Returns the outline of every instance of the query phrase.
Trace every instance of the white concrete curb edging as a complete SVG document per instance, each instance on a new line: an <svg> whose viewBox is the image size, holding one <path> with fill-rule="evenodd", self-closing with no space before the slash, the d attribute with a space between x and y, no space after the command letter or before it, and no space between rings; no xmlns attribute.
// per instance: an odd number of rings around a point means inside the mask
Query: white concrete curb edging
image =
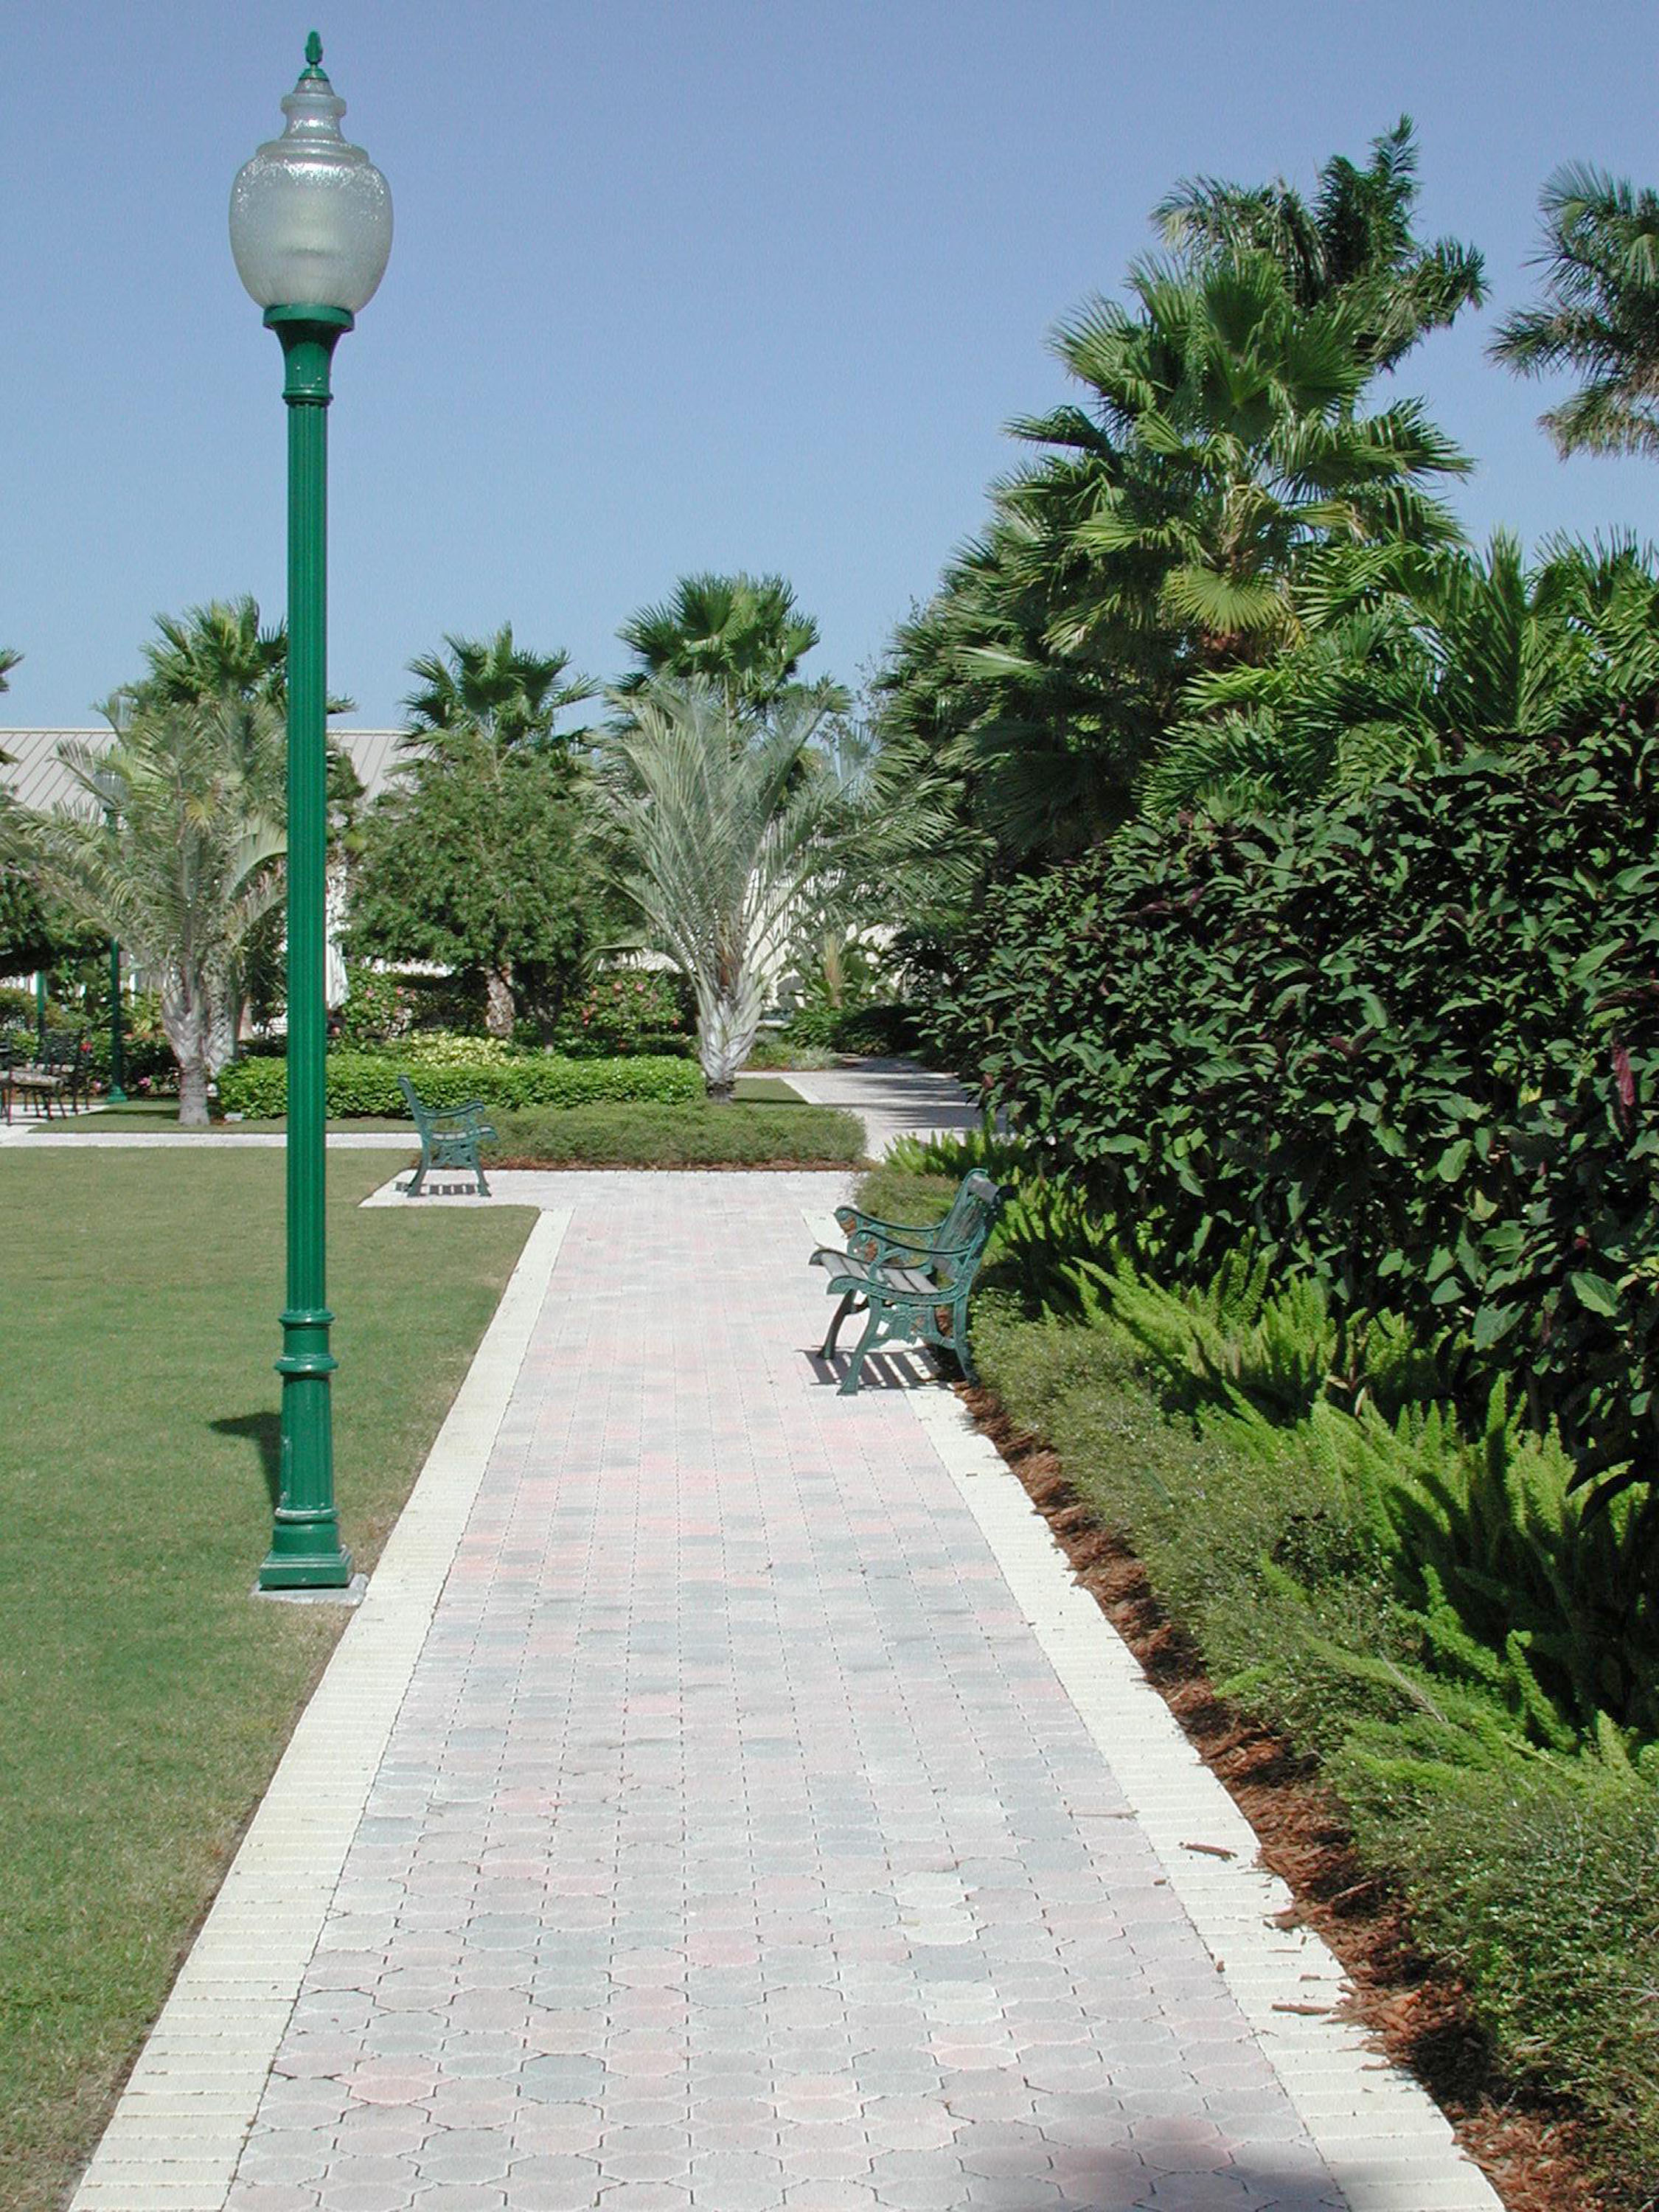
<svg viewBox="0 0 1659 2212"><path fill-rule="evenodd" d="M461 1537L532 1334L570 1217L568 1208L540 1213L368 1587L305 1711L72 2201L71 2212L221 2212L330 1903Z"/></svg>
<svg viewBox="0 0 1659 2212"><path fill-rule="evenodd" d="M1360 2027L1335 2015L1348 1987L1340 1963L1316 1933L1277 1923L1294 1903L1286 1885L1259 1867L1256 1835L1220 1781L1205 1765L1095 1599L1073 1580L1062 1552L1014 1474L951 1390L939 1383L904 1393L978 1523L1014 1597L1121 1788L1169 1880L1353 2212L1503 2212L1499 2197L1457 2144L1447 2118L1417 2081L1378 2055Z"/></svg>

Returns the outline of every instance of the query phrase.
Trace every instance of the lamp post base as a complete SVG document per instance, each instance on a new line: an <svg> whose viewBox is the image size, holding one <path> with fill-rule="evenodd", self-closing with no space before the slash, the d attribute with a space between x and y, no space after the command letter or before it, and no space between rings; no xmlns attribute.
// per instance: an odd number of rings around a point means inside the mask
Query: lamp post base
<svg viewBox="0 0 1659 2212"><path fill-rule="evenodd" d="M351 1556L340 1544L334 1514L286 1515L279 1509L276 1514L271 1550L259 1567L258 1587L264 1590L337 1589L349 1586L353 1572Z"/></svg>

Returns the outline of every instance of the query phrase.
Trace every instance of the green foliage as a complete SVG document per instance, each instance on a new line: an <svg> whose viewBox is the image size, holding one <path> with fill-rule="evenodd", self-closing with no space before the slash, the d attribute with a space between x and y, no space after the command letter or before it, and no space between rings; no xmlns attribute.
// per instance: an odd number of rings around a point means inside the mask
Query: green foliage
<svg viewBox="0 0 1659 2212"><path fill-rule="evenodd" d="M697 1101L661 1105L605 1103L565 1108L531 1107L497 1115L498 1141L484 1149L486 1163L520 1166L583 1165L642 1168L793 1166L824 1167L853 1164L863 1155L863 1130L855 1115L822 1107L738 1103L720 1104Z"/></svg>
<svg viewBox="0 0 1659 2212"><path fill-rule="evenodd" d="M1369 1776L1344 1776L1366 1840L1399 1868L1421 1933L1478 1995L1482 2021L1508 2069L1551 2094L1575 2099L1595 2121L1602 2166L1627 2184L1630 2203L1650 2202L1659 2172L1659 1783L1614 1761L1591 1759L1510 1762L1497 1771L1462 1771L1415 1803L1379 1796Z"/></svg>
<svg viewBox="0 0 1659 2212"><path fill-rule="evenodd" d="M378 802L363 825L354 890L349 940L354 953L389 962L423 961L498 979L503 1034L515 1009L553 1018L579 974L599 916L592 862L584 849L579 769L556 748L526 744L507 747L474 728L459 724L446 732L442 750L424 754L407 777Z"/></svg>
<svg viewBox="0 0 1659 2212"><path fill-rule="evenodd" d="M1196 1301L1172 1298L1156 1330L1124 1326L1121 1268L1109 1314L1085 1328L1024 1317L988 1298L975 1318L979 1364L1009 1414L1054 1447L1070 1486L1140 1553L1159 1595L1198 1640L1218 1680L1320 1757L1346 1801L1368 1862L1395 1874L1413 1902L1419 1934L1461 1974L1497 2060L1510 2073L1582 2106L1606 2166L1634 2188L1659 2174L1659 2020L1648 1999L1659 1966L1659 1759L1629 1747L1653 1729L1653 1620L1609 1678L1608 1592L1633 1572L1620 1530L1588 1516L1558 1446L1524 1431L1496 1405L1484 1435L1469 1439L1443 1411L1413 1409L1391 1423L1368 1405L1355 1414L1319 1396L1297 1414L1241 1402L1237 1352L1274 1303L1256 1263L1239 1260ZM883 1207L908 1200L914 1219L942 1210L951 1186L943 1176L898 1191L886 1166L866 1180L862 1201ZM1594 1710L1620 1697L1646 1710L1638 1726L1621 1729ZM1314 1316L1305 1350L1310 1371L1329 1341ZM1171 1382L1200 1384L1171 1406ZM1635 1578L1653 1589L1650 1559Z"/></svg>
<svg viewBox="0 0 1659 2212"><path fill-rule="evenodd" d="M457 1107L476 1098L490 1107L575 1106L601 1100L665 1103L696 1098L702 1090L696 1068L684 1059L641 1055L623 1059L571 1060L553 1055L489 1052L486 1040L459 1039L454 1050L419 1052L401 1048L396 1055L332 1051L327 1060L328 1115L337 1118L367 1116L406 1118L397 1077L409 1073L424 1103L435 1108ZM288 1068L283 1059L246 1059L225 1069L218 1080L219 1101L223 1110L258 1120L286 1114Z"/></svg>
<svg viewBox="0 0 1659 2212"><path fill-rule="evenodd" d="M1342 155L1323 164L1311 203L1282 178L1259 187L1243 187L1208 178L1183 180L1155 211L1165 243L1192 260L1224 261L1241 252L1266 252L1279 264L1298 304L1305 307L1340 302L1355 328L1363 356L1378 368L1392 368L1428 331L1448 325L1465 305L1480 305L1486 290L1481 255L1450 239L1425 245L1412 229L1419 197L1417 149L1411 118L1405 117L1372 143L1370 161L1363 169Z"/></svg>
<svg viewBox="0 0 1659 2212"><path fill-rule="evenodd" d="M712 684L732 702L762 708L776 702L794 682L799 662L819 641L819 626L796 603L793 589L783 577L704 573L681 577L669 602L641 608L617 633L639 663L618 687L629 696L659 678Z"/></svg>
<svg viewBox="0 0 1659 2212"><path fill-rule="evenodd" d="M348 994L335 1018L338 1042L350 1048L371 1048L406 1035L413 1025L418 1002L416 995L395 971L375 967L365 962L352 961L347 966Z"/></svg>
<svg viewBox="0 0 1659 2212"><path fill-rule="evenodd" d="M1545 222L1545 301L1508 316L1492 348L1493 356L1522 374L1544 377L1571 370L1582 380L1578 390L1541 417L1559 453L1659 453L1659 194L1576 163L1557 171L1545 185L1541 203Z"/></svg>
<svg viewBox="0 0 1659 2212"><path fill-rule="evenodd" d="M487 640L447 635L441 652L419 656L408 665L418 687L404 702L410 715L410 744L428 754L445 754L458 740L470 755L471 741L483 739L503 752L553 744L558 718L566 709L594 696L595 684L580 673L569 673L569 654L561 650L546 655L517 645L509 623Z"/></svg>
<svg viewBox="0 0 1659 2212"><path fill-rule="evenodd" d="M850 823L845 787L817 744L825 714L823 702L787 689L763 709L744 705L731 693L700 678L685 683L660 678L629 701L630 720L613 733L599 792L616 858L614 885L635 917L643 941L673 961L696 997L698 1055L711 1095L726 1098L748 1057L767 1005L787 971L802 908L824 878L839 873Z"/></svg>
<svg viewBox="0 0 1659 2212"><path fill-rule="evenodd" d="M903 1003L886 1002L846 1007L818 1003L801 1007L790 1018L787 1032L791 1042L832 1052L898 1057L912 1052L917 1042L915 1010Z"/></svg>
<svg viewBox="0 0 1659 2212"><path fill-rule="evenodd" d="M566 1005L550 1041L555 1050L571 1057L602 1057L636 1053L689 1054L695 1049L693 1025L687 1009L685 987L682 977L661 970L623 969L603 973Z"/></svg>
<svg viewBox="0 0 1659 2212"><path fill-rule="evenodd" d="M244 701L226 691L199 704L147 705L131 713L101 752L72 740L60 749L77 789L77 805L40 813L13 805L3 818L46 901L70 911L88 929L118 940L133 964L157 981L163 1020L179 1072L181 1121L205 1125L207 1083L234 1051L243 1000L248 950L259 923L281 898L286 846L283 729L275 708L265 700Z"/></svg>
<svg viewBox="0 0 1659 2212"><path fill-rule="evenodd" d="M1415 151L1405 125L1376 145L1370 169L1328 163L1314 209L1283 183L1252 191L1206 179L1180 189L1161 211L1176 255L1133 264L1124 300L1095 297L1059 325L1054 348L1079 387L1079 398L1009 427L1039 452L1032 464L996 487L988 525L951 563L935 599L900 628L880 683L884 725L958 784L961 803L992 837L1005 864L1076 854L1134 813L1141 776L1176 720L1193 673L1257 665L1299 630L1303 574L1332 550L1438 544L1457 534L1434 489L1468 464L1413 399L1367 407L1376 371L1480 293L1479 257L1447 240L1428 247L1413 235Z"/></svg>
<svg viewBox="0 0 1659 2212"><path fill-rule="evenodd" d="M1553 1414L1584 1470L1653 1469L1656 1363L1659 1361L1659 1214L1653 1201L1659 1106L1658 737L1631 718L1573 740L1540 738L1499 757L1474 750L1370 792L1287 814L1135 825L1087 863L996 896L939 1013L939 1042L1105 1217L1133 1224L1137 1248L1170 1279L1200 1282L1230 1249L1258 1243L1280 1280L1303 1274L1319 1283L1339 1323L1391 1311L1476 1414L1497 1376L1518 1375L1535 1421Z"/></svg>
<svg viewBox="0 0 1659 2212"><path fill-rule="evenodd" d="M1504 747L1521 738L1583 732L1623 704L1643 708L1659 688L1659 586L1651 555L1623 540L1607 546L1556 540L1530 568L1513 536L1497 532L1485 557L1451 547L1337 547L1305 566L1294 587L1297 635L1269 659L1194 675L1185 689L1176 724L1149 766L1142 793L1149 811L1167 815L1205 799L1242 806L1288 804L1362 787L1429 761L1449 738Z"/></svg>

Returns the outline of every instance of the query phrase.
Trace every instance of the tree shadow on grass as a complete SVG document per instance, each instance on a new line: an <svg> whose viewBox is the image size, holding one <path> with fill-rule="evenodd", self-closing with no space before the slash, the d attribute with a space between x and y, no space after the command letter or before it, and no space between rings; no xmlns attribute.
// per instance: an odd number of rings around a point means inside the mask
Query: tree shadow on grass
<svg viewBox="0 0 1659 2212"><path fill-rule="evenodd" d="M240 1416L219 1419L208 1424L214 1432L225 1437L252 1441L258 1449L272 1509L281 1501L281 1415L274 1409Z"/></svg>

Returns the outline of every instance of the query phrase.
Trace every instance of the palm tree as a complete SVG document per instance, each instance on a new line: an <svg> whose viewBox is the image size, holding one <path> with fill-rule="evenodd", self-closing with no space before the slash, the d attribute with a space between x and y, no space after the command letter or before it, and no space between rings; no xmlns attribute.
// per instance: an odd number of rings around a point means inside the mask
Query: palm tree
<svg viewBox="0 0 1659 2212"><path fill-rule="evenodd" d="M847 825L842 783L814 743L826 719L822 702L807 696L783 696L763 708L738 710L722 688L706 681L660 678L629 699L629 720L611 733L598 788L617 852L615 884L638 917L645 942L672 959L691 983L697 1006L699 1057L711 1099L727 1101L750 1050L766 1005L793 961L805 897L815 882L839 866Z"/></svg>
<svg viewBox="0 0 1659 2212"><path fill-rule="evenodd" d="M194 705L145 706L130 714L107 750L97 753L76 740L61 750L85 804L50 813L11 807L3 818L8 843L28 864L40 894L128 949L136 964L159 981L162 1023L179 1067L181 1126L206 1125L208 1085L234 1049L240 1006L239 968L251 933L282 894L283 742L280 719L268 701L221 697Z"/></svg>
<svg viewBox="0 0 1659 2212"><path fill-rule="evenodd" d="M781 575L754 577L742 572L727 575L706 573L681 577L669 602L642 608L623 623L617 635L639 659L640 666L623 678L617 689L631 697L657 678L707 681L722 688L731 703L755 707L770 704L793 682L801 659L819 642L818 626L797 605L793 589Z"/></svg>
<svg viewBox="0 0 1659 2212"><path fill-rule="evenodd" d="M1519 310L1506 318L1492 348L1492 356L1523 375L1541 376L1565 369L1582 380L1579 390L1540 418L1563 458L1575 452L1659 453L1659 195L1587 166L1569 165L1550 177L1540 197L1547 241L1539 259L1546 272L1544 303Z"/></svg>
<svg viewBox="0 0 1659 2212"><path fill-rule="evenodd" d="M441 653L424 654L407 664L420 687L404 702L409 716L406 747L441 753L447 734L483 738L503 750L555 743L556 720L565 709L594 696L596 685L580 672L567 676L570 656L563 651L543 655L516 646L509 623L488 639L473 639L447 633Z"/></svg>
<svg viewBox="0 0 1659 2212"><path fill-rule="evenodd" d="M9 674L21 661L23 656L17 651L8 648L0 648L0 694L9 689Z"/></svg>
<svg viewBox="0 0 1659 2212"><path fill-rule="evenodd" d="M1256 253L1187 276L1152 261L1132 268L1128 286L1139 311L1097 299L1059 327L1054 350L1090 393L1091 410L1067 408L1013 426L1017 434L1055 448L1073 463L1036 473L1012 488L1012 500L1042 514L1060 501L1085 506L1066 526L1072 547L1103 562L1079 614L1084 623L1155 592L1159 616L1188 632L1194 657L1210 662L1252 654L1281 640L1294 625L1291 582L1299 560L1322 544L1401 537L1427 542L1454 538L1456 527L1426 483L1467 471L1470 464L1409 399L1367 416L1358 407L1370 371L1343 302L1300 309L1272 258Z"/></svg>
<svg viewBox="0 0 1659 2212"><path fill-rule="evenodd" d="M1058 329L1054 349L1085 389L1085 400L1011 425L1015 434L1045 449L1037 463L997 487L992 527L954 563L935 602L902 632L883 684L886 726L930 738L941 767L963 775L977 810L1011 862L1078 850L1133 811L1138 775L1173 720L1194 673L1266 662L1297 633L1297 579L1328 547L1450 541L1455 526L1429 487L1468 465L1409 399L1367 414L1362 402L1371 373L1354 301L1339 294L1303 307L1274 257L1243 249L1194 268L1145 260L1131 270L1129 304L1096 299Z"/></svg>
<svg viewBox="0 0 1659 2212"><path fill-rule="evenodd" d="M187 706L222 698L261 702L283 712L286 707L288 641L285 623L263 624L258 601L249 593L228 601L215 600L186 609L182 616L156 616L157 637L143 646L149 672L143 677L118 689L99 709L117 726L133 713L162 708ZM332 714L352 711L352 700L331 696L328 711Z"/></svg>
<svg viewBox="0 0 1659 2212"><path fill-rule="evenodd" d="M1485 296L1483 258L1472 247L1450 239L1424 244L1412 228L1419 196L1418 154L1411 117L1403 115L1391 130L1372 141L1370 162L1363 168L1340 155L1325 162L1311 203L1282 178L1259 187L1245 187L1206 177L1182 180L1154 211L1165 242L1197 267L1265 252L1279 265L1297 307L1310 310L1340 299L1347 311L1357 350L1371 370L1392 368L1427 331L1449 325L1465 305L1480 305Z"/></svg>
<svg viewBox="0 0 1659 2212"><path fill-rule="evenodd" d="M1603 547L1557 540L1530 570L1514 537L1498 532L1484 557L1457 549L1370 548L1337 552L1311 567L1297 588L1302 628L1295 645L1268 663L1194 677L1182 715L1146 776L1148 809L1164 814L1202 802L1276 806L1312 798L1329 788L1364 785L1425 757L1449 738L1500 747L1519 738L1580 729L1623 702L1643 702L1659 687L1659 583L1652 557L1626 542Z"/></svg>

